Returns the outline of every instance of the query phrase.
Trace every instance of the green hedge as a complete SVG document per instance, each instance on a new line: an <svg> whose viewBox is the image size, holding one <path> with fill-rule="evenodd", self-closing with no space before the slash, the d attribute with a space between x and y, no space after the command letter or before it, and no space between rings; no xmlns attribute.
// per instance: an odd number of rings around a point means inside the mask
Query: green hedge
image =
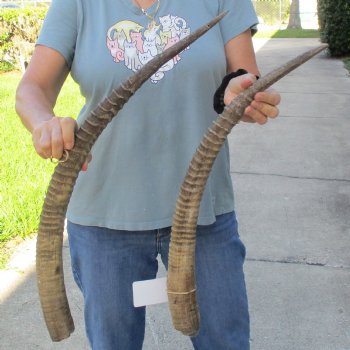
<svg viewBox="0 0 350 350"><path fill-rule="evenodd" d="M6 61L6 64L12 64L18 68L23 66L24 62L28 62L32 53L45 16L47 11L47 7L29 7L27 8L16 9L8 8L0 9L0 64L3 65Z"/></svg>
<svg viewBox="0 0 350 350"><path fill-rule="evenodd" d="M350 0L318 0L318 10L320 33L321 41L327 43L328 43L330 52L332 56L341 56L350 54Z"/></svg>

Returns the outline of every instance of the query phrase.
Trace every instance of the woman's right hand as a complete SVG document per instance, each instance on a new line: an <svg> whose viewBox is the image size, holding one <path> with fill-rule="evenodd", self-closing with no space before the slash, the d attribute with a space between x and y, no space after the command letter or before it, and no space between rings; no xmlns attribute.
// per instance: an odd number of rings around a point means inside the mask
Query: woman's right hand
<svg viewBox="0 0 350 350"><path fill-rule="evenodd" d="M64 150L71 150L74 146L75 136L75 132L77 128L77 123L72 117L58 117L54 116L50 119L39 123L33 130L32 134L33 144L37 153L44 159L50 158L61 159L63 155ZM90 153L82 168L83 172L87 170L88 164L91 160L91 155Z"/></svg>
<svg viewBox="0 0 350 350"><path fill-rule="evenodd" d="M54 116L50 119L39 123L32 131L32 136L33 144L37 153L44 159L51 158L59 159L62 157L64 150L71 150L74 146L74 135L77 125L76 121L72 118L68 117L58 117Z"/></svg>
<svg viewBox="0 0 350 350"><path fill-rule="evenodd" d="M44 159L50 158L61 159L63 155L64 150L71 150L74 146L75 136L75 132L77 128L77 123L72 117L58 117L54 116L50 119L42 122L33 129L32 136L33 144L37 153ZM82 171L87 171L88 165L92 158L91 154L89 154L82 167Z"/></svg>
<svg viewBox="0 0 350 350"><path fill-rule="evenodd" d="M36 45L30 62L17 88L16 95L16 110L24 126L31 132L34 147L39 156L45 159L49 158L61 159L64 154L64 150L71 150L74 146L77 123L73 118L67 117L59 117L55 116L53 111L60 91L69 73L69 69L63 55L57 51L43 45ZM91 159L90 153L82 167L82 170L87 170L88 163Z"/></svg>

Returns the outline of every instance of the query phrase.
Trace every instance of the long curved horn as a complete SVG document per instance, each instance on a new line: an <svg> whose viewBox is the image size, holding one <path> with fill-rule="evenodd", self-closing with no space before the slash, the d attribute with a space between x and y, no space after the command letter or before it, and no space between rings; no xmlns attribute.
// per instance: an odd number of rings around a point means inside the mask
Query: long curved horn
<svg viewBox="0 0 350 350"><path fill-rule="evenodd" d="M207 179L217 155L227 136L243 115L245 109L251 102L257 92L264 90L293 70L326 48L328 45L321 45L297 57L260 79L234 99L231 104L226 107L221 115L215 120L202 140L191 162L186 176L184 180L177 200L175 213L173 218L169 256L167 285L169 305L175 329L186 335L195 336L199 330L199 311L196 299L195 268L195 249L196 229L200 203Z"/></svg>
<svg viewBox="0 0 350 350"><path fill-rule="evenodd" d="M226 12L221 14L199 29L153 59L118 88L95 109L90 114L76 134L75 146L68 154L68 160L57 165L48 188L42 211L38 233L36 262L38 287L41 304L46 324L53 341L59 341L68 337L74 330L74 324L70 311L65 289L63 272L62 255L62 246L65 215L71 194L78 175L84 162L94 143L107 125L139 87L147 80L164 64L177 54L182 51L216 24L225 16Z"/></svg>

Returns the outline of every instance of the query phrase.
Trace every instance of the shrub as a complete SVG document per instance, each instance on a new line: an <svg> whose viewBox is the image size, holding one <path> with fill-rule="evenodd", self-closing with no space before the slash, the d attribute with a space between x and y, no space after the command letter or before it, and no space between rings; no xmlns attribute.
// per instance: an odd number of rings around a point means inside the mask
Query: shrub
<svg viewBox="0 0 350 350"><path fill-rule="evenodd" d="M327 43L328 43L330 52L332 56L340 56L350 54L350 4L349 0L318 0L318 10L320 33L321 41Z"/></svg>
<svg viewBox="0 0 350 350"><path fill-rule="evenodd" d="M11 71L15 69L15 66L9 62L8 61L4 61L0 60L0 72L7 72Z"/></svg>
<svg viewBox="0 0 350 350"><path fill-rule="evenodd" d="M31 56L46 13L48 8L36 7L32 8L14 9L10 8L0 9L0 61L2 65L11 64L19 68L19 67L23 68L25 62L28 62Z"/></svg>

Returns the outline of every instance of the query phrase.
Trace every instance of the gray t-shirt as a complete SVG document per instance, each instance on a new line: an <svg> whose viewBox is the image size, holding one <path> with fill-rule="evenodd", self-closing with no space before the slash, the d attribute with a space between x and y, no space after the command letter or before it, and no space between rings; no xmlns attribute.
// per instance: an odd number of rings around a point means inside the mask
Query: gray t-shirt
<svg viewBox="0 0 350 350"><path fill-rule="evenodd" d="M63 55L86 101L78 117L78 123L85 119L91 110L117 86L152 57L210 20L225 9L230 13L218 25L164 66L135 94L103 132L92 149L92 160L86 173L80 173L68 208L67 218L77 224L105 227L124 230L146 230L170 226L178 193L190 161L205 132L217 116L212 107L213 94L226 73L226 61L224 51L224 44L256 23L257 19L250 0L160 0L160 6L153 24L131 0L53 0L37 43L55 49ZM233 192L230 175L229 152L227 142L217 157L203 196L198 223L204 225L213 223L216 216L233 210ZM147 12L152 14L158 6L156 2Z"/></svg>

